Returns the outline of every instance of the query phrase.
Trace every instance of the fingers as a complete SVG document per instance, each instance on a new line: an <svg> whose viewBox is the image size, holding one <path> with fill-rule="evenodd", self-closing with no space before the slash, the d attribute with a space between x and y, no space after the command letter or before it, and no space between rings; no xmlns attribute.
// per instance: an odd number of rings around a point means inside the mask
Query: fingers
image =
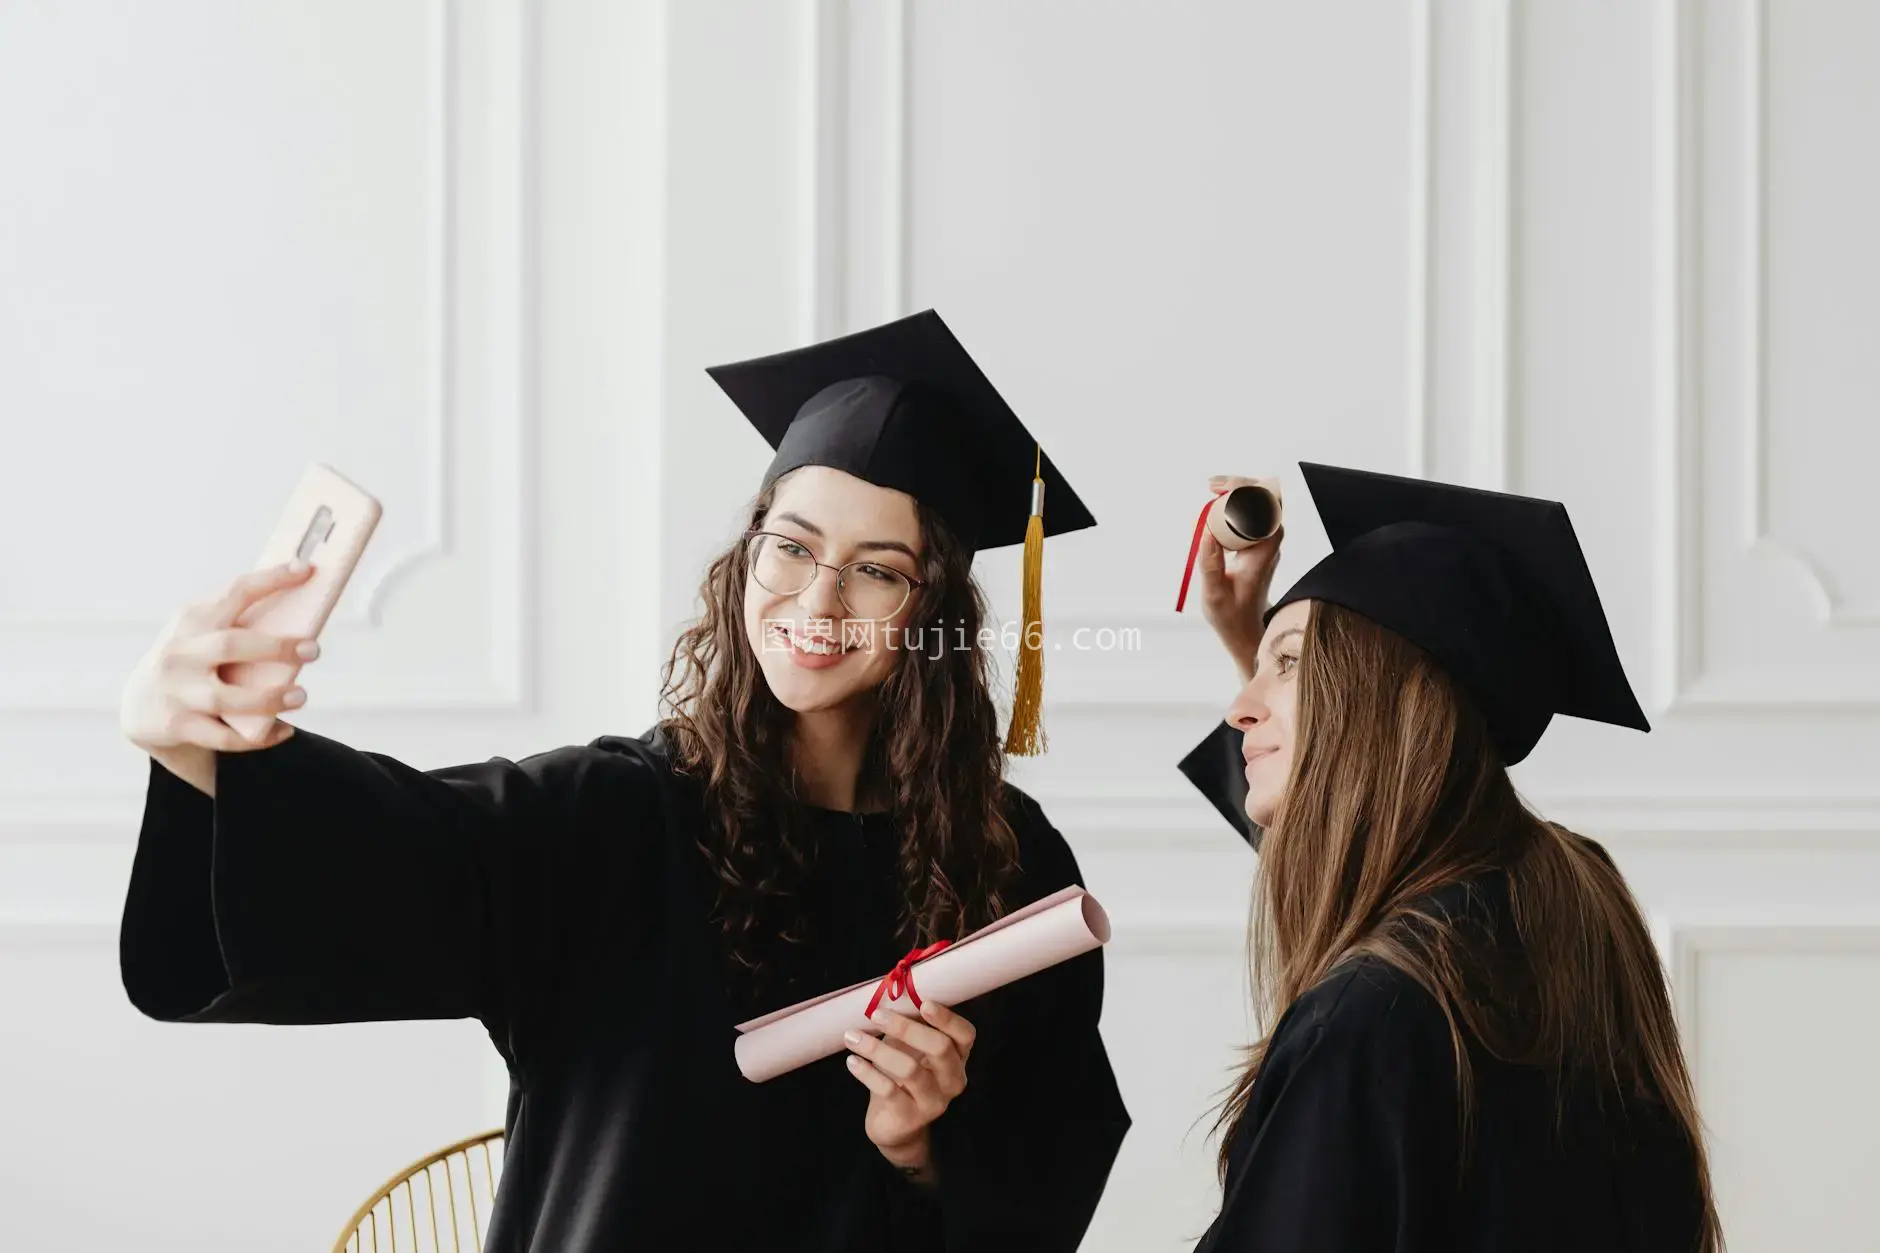
<svg viewBox="0 0 1880 1253"><path fill-rule="evenodd" d="M847 1060L847 1065L850 1072L876 1096L885 1099L893 1097L899 1089L894 1082L868 1061L858 1056L851 1054Z"/></svg>
<svg viewBox="0 0 1880 1253"><path fill-rule="evenodd" d="M1263 486L1273 493L1276 499L1283 499L1280 479L1276 477L1266 477L1252 478L1243 476L1213 475L1208 480L1209 491L1217 494L1224 493L1242 486Z"/></svg>
<svg viewBox="0 0 1880 1253"><path fill-rule="evenodd" d="M894 1013L877 1016L885 1037L902 1042L911 1052L931 1059L936 1062L958 1055L956 1045L951 1036L932 1025Z"/></svg>
<svg viewBox="0 0 1880 1253"><path fill-rule="evenodd" d="M1205 586L1223 577L1225 573L1225 550L1212 534L1204 531L1200 540L1200 545L1196 559L1196 565Z"/></svg>
<svg viewBox="0 0 1880 1253"><path fill-rule="evenodd" d="M267 596L302 583L311 575L312 569L306 562L295 561L242 575L234 580L226 591L209 606L207 616L219 626L230 626L250 607Z"/></svg>
<svg viewBox="0 0 1880 1253"><path fill-rule="evenodd" d="M927 1024L890 1012L877 1021L884 1033L881 1039L852 1031L845 1038L852 1052L867 1059L914 1097L923 1110L935 1116L966 1088L965 1060L951 1036Z"/></svg>
<svg viewBox="0 0 1880 1253"><path fill-rule="evenodd" d="M885 1039L851 1031L844 1036L851 1053L872 1062L880 1070L905 1088L914 1083L922 1069L921 1061L918 1056Z"/></svg>
<svg viewBox="0 0 1880 1253"><path fill-rule="evenodd" d="M182 663L210 668L238 662L277 661L296 664L317 659L320 650L316 641L291 637L283 637L243 628L226 628L177 640L167 652L165 659L173 664Z"/></svg>
<svg viewBox="0 0 1880 1253"><path fill-rule="evenodd" d="M293 727L277 722L260 741L248 740L215 716L201 713L190 713L182 716L177 725L177 734L183 742L221 752L231 753L257 751L278 744L293 734Z"/></svg>
<svg viewBox="0 0 1880 1253"><path fill-rule="evenodd" d="M255 688L215 680L213 684L214 713L223 714L276 714L298 708L305 704L306 694L303 689L291 683Z"/></svg>
<svg viewBox="0 0 1880 1253"><path fill-rule="evenodd" d="M931 1121L945 1112L951 1101L965 1089L964 1071L955 1060L943 1069L936 1069L897 1041L862 1035L860 1044L851 1044L851 1050L888 1078L899 1092L908 1098L924 1120Z"/></svg>
<svg viewBox="0 0 1880 1253"><path fill-rule="evenodd" d="M229 683L210 676L205 681L189 685L183 692L182 701L184 707L194 712L218 716L226 714L277 714L300 707L305 704L306 691L291 683L256 688Z"/></svg>
<svg viewBox="0 0 1880 1253"><path fill-rule="evenodd" d="M923 1019L951 1039L963 1061L969 1056L976 1040L976 1028L972 1023L948 1007L927 999L920 1008Z"/></svg>

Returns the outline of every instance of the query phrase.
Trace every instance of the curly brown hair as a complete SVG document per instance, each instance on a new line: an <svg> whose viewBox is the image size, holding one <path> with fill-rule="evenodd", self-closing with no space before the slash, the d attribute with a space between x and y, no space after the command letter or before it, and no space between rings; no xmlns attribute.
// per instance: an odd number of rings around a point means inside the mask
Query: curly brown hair
<svg viewBox="0 0 1880 1253"><path fill-rule="evenodd" d="M971 570L973 555L926 506L916 506L924 547L920 580L894 669L874 693L878 708L856 794L883 798L898 838L899 933L910 946L958 936L998 918L1017 864L1017 839L1004 813L1004 761L986 651L975 646L989 611ZM712 560L701 586L702 613L677 639L663 673L661 727L672 742L675 770L702 786L707 818L699 844L717 880L716 918L729 975L750 1000L769 1000L791 989L773 977L778 944L801 944L812 937L800 891L815 870L809 808L797 792L789 755L794 716L770 691L744 627L747 550L741 537ZM749 508L750 530L761 526L787 474L761 491ZM940 634L942 645L930 651L919 643L930 631Z"/></svg>

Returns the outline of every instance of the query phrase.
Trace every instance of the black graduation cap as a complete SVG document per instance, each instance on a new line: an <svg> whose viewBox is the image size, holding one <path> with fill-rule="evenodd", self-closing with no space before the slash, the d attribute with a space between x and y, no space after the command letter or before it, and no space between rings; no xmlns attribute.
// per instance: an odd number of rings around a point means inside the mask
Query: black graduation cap
<svg viewBox="0 0 1880 1253"><path fill-rule="evenodd" d="M976 552L1024 542L1032 506L1034 472L1045 484L1045 535L1055 535L1094 526L1095 520L1013 411L936 312L929 310L867 330L767 357L708 368L708 372L776 451L764 483L802 466L819 465L842 470L877 485L903 491L939 512L957 536Z"/></svg>
<svg viewBox="0 0 1880 1253"><path fill-rule="evenodd" d="M1245 807L1249 786L1245 777L1245 760L1242 753L1243 733L1223 720L1177 767L1212 805L1258 853L1264 831L1247 816Z"/></svg>
<svg viewBox="0 0 1880 1253"><path fill-rule="evenodd" d="M1043 737L1038 725L1042 662L1037 643L1043 538L1094 526L1095 519L939 315L931 309L868 330L778 354L709 368L708 373L777 452L764 477L765 486L792 470L815 464L840 470L879 486L903 491L938 512L958 538L975 552L1025 543L1024 636L1007 751L1025 755L1042 750Z"/></svg>
<svg viewBox="0 0 1880 1253"><path fill-rule="evenodd" d="M1647 731L1651 727L1627 680L1594 583L1564 504L1560 502L1303 462L1300 467L1334 550L1274 604L1267 617L1296 600L1335 603L1373 620L1423 648L1458 681L1485 716L1506 765L1526 758L1556 713ZM1241 812L1246 792L1237 732L1223 724L1180 764L1183 772L1243 832L1257 845L1257 831Z"/></svg>

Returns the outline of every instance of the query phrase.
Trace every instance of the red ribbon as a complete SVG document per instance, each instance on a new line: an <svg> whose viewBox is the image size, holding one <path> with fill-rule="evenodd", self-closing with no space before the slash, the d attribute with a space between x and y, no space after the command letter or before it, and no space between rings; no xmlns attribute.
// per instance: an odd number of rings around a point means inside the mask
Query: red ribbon
<svg viewBox="0 0 1880 1253"><path fill-rule="evenodd" d="M905 994L918 1010L923 1004L915 988L912 976L912 965L949 947L950 941L943 939L927 947L914 949L898 961L877 987L865 1011L865 1017L872 1018L884 998L894 1000Z"/></svg>
<svg viewBox="0 0 1880 1253"><path fill-rule="evenodd" d="M1197 522L1186 564L1176 605L1176 612L1181 612L1183 608L1195 565L1201 540L1206 528L1209 511L1220 496L1227 493L1222 492L1215 495L1203 508Z"/></svg>

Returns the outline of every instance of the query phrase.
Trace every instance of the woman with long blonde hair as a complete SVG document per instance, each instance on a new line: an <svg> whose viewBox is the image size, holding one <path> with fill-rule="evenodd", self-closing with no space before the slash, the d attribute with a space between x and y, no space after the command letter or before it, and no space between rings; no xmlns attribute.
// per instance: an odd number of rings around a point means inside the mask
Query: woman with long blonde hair
<svg viewBox="0 0 1880 1253"><path fill-rule="evenodd" d="M1722 1247L1696 1105L1657 952L1622 875L1600 846L1528 811L1508 778L1558 712L1646 731L1565 508L1553 502L1315 465L1301 466L1334 551L1269 608L1266 602L1279 539L1230 556L1211 544L1201 553L1203 607L1246 680L1224 723L1181 768L1259 852L1251 958L1263 1036L1251 1048L1219 1116L1223 1206L1197 1253L1488 1253L1714 1253Z"/></svg>

